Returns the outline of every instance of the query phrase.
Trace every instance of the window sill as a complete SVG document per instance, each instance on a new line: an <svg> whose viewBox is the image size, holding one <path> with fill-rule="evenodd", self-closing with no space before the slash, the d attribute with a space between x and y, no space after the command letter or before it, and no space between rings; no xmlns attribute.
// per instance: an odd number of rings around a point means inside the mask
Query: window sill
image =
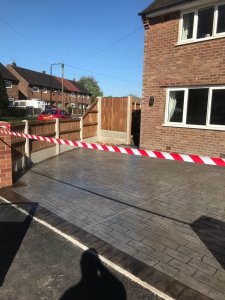
<svg viewBox="0 0 225 300"><path fill-rule="evenodd" d="M171 127L180 128L193 129L210 130L221 131L225 131L225 126L212 126L214 125L209 126L193 125L175 124L169 123L165 123L161 126L166 127Z"/></svg>
<svg viewBox="0 0 225 300"><path fill-rule="evenodd" d="M199 43L202 42L209 41L217 39L225 38L225 32L224 34L216 36L204 38L194 40L180 41L174 46L177 46L175 47L184 45L189 44Z"/></svg>

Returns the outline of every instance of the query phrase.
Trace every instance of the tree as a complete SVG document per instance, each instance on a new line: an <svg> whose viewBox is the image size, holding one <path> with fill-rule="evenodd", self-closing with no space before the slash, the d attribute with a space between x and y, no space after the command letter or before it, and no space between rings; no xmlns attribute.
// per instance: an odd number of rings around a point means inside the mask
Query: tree
<svg viewBox="0 0 225 300"><path fill-rule="evenodd" d="M84 89L86 89L92 94L91 97L92 102L98 97L103 96L103 93L100 88L97 81L92 76L88 76L86 77L84 76L79 79L78 84L84 87Z"/></svg>
<svg viewBox="0 0 225 300"><path fill-rule="evenodd" d="M6 89L5 84L5 82L3 78L2 79L1 71L0 74L0 108L7 108L8 106L8 98Z"/></svg>

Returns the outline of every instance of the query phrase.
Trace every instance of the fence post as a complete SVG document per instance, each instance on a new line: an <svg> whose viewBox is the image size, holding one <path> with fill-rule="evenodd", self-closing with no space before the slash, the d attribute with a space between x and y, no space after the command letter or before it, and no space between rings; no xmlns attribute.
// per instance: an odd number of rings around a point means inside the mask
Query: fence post
<svg viewBox="0 0 225 300"><path fill-rule="evenodd" d="M127 139L126 141L127 145L131 144L131 131L132 115L132 97L130 96L128 96L127 112Z"/></svg>
<svg viewBox="0 0 225 300"><path fill-rule="evenodd" d="M55 133L55 138L59 139L60 137L60 127L59 118L56 118L55 121L55 131L56 135ZM56 144L56 153L57 155L60 154L60 145L58 144Z"/></svg>
<svg viewBox="0 0 225 300"><path fill-rule="evenodd" d="M29 167L31 161L30 146L30 139L28 138L26 138L25 147L25 151L26 159L25 163L26 167ZM24 133L26 134L29 134L29 122L30 121L26 120L21 121L25 123Z"/></svg>
<svg viewBox="0 0 225 300"><path fill-rule="evenodd" d="M83 140L83 118L81 115L80 120L80 139L82 143Z"/></svg>
<svg viewBox="0 0 225 300"><path fill-rule="evenodd" d="M0 188L11 186L13 181L12 178L12 161L11 142L11 136L3 133L0 133L0 154L1 158L0 163ZM0 122L0 126L6 126L6 130L10 130L10 124L6 122Z"/></svg>
<svg viewBox="0 0 225 300"><path fill-rule="evenodd" d="M101 117L102 113L101 111L102 97L98 97L98 121L97 134L98 142L101 141Z"/></svg>

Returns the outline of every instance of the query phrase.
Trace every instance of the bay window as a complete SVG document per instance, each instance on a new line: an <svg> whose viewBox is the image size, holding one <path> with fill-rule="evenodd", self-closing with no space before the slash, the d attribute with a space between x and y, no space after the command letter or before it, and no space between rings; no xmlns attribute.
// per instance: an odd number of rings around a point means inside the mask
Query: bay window
<svg viewBox="0 0 225 300"><path fill-rule="evenodd" d="M203 39L219 37L225 35L225 3L221 4L218 4L193 10L188 12L183 13L180 20L181 24L180 36L179 40L181 43L197 41Z"/></svg>
<svg viewBox="0 0 225 300"><path fill-rule="evenodd" d="M165 119L165 125L199 128L207 128L220 127L225 129L225 87L208 87L167 89L167 99Z"/></svg>

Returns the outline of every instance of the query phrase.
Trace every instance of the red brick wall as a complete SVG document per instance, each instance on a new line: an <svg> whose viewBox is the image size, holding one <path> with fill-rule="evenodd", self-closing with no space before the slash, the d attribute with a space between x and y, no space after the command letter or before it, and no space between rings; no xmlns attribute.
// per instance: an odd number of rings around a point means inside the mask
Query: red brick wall
<svg viewBox="0 0 225 300"><path fill-rule="evenodd" d="M20 74L15 71L11 65L7 65L7 69L19 80L18 89L20 91L18 99L28 99L28 83ZM23 96L21 94L22 92Z"/></svg>
<svg viewBox="0 0 225 300"><path fill-rule="evenodd" d="M141 139L140 146L148 149L204 155L219 156L225 153L225 131L215 131L217 130L163 127L165 111L166 97L166 91L167 87L174 87L210 85L225 85L225 38L211 40L183 45L177 45L178 41L179 21L180 13L175 13L164 16L151 19L149 28L145 29L144 60L143 91L142 120L141 118ZM150 96L154 96L155 102L154 107L149 107L148 102Z"/></svg>
<svg viewBox="0 0 225 300"><path fill-rule="evenodd" d="M12 82L12 88L8 88L6 89L8 97L10 98L14 98L14 100L18 100L18 84Z"/></svg>
<svg viewBox="0 0 225 300"><path fill-rule="evenodd" d="M9 135L5 135L1 133L0 134L0 188L13 185L12 184L12 166L11 147L11 136ZM9 123L4 122L0 122L0 126L5 125L9 125Z"/></svg>

